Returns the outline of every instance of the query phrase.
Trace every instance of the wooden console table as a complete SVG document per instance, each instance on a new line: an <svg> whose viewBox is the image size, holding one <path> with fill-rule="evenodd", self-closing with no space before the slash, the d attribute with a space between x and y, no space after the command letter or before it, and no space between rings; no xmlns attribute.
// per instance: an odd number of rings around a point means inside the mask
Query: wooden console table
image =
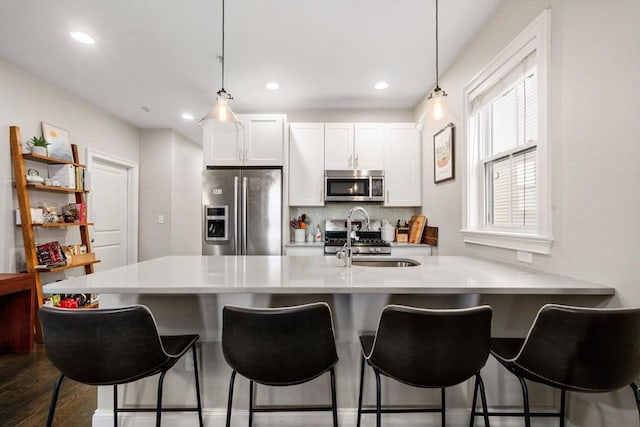
<svg viewBox="0 0 640 427"><path fill-rule="evenodd" d="M3 325L3 331L0 335L0 354L11 353L30 353L34 348L35 303L35 277L33 273L9 274L0 273L0 325Z"/></svg>

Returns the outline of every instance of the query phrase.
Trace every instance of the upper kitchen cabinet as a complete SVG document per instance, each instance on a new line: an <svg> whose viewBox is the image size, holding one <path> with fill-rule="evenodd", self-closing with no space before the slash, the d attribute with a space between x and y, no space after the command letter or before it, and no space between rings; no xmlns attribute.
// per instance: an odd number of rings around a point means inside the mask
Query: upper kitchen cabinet
<svg viewBox="0 0 640 427"><path fill-rule="evenodd" d="M391 123L386 125L384 140L385 183L386 189L385 206L405 207L418 206L422 204L421 142L420 133L416 128L414 123Z"/></svg>
<svg viewBox="0 0 640 427"><path fill-rule="evenodd" d="M210 121L204 125L203 135L204 157L205 166L283 166L283 149L285 116L278 114L257 114L255 115L238 115L244 127L237 127L233 124Z"/></svg>
<svg viewBox="0 0 640 427"><path fill-rule="evenodd" d="M384 170L384 124L378 123L325 123L325 169L334 170L356 169L375 170Z"/></svg>
<svg viewBox="0 0 640 427"><path fill-rule="evenodd" d="M324 206L324 164L323 159L325 151L325 125L321 123L290 123L289 150L289 206Z"/></svg>

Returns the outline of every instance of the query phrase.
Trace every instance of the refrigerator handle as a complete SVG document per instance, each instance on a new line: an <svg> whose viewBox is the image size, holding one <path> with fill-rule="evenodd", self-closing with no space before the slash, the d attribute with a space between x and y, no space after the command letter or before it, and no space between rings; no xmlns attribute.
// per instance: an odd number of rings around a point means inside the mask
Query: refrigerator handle
<svg viewBox="0 0 640 427"><path fill-rule="evenodd" d="M248 178L243 176L242 191L242 254L247 256L247 208L248 186Z"/></svg>
<svg viewBox="0 0 640 427"><path fill-rule="evenodd" d="M235 175L234 180L234 212L235 216L234 221L234 247L236 255L240 255L238 244L239 244L238 237L238 226L239 214L238 216L239 210L239 177Z"/></svg>

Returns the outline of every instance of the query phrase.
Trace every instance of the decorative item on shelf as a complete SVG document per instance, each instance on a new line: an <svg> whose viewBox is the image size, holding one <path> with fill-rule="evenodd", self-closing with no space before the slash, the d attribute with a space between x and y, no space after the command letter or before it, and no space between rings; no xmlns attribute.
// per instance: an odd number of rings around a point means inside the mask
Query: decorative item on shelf
<svg viewBox="0 0 640 427"><path fill-rule="evenodd" d="M62 208L62 214L65 223L69 223L76 222L84 223L86 220L86 205L83 203L70 203Z"/></svg>
<svg viewBox="0 0 640 427"><path fill-rule="evenodd" d="M36 169L31 168L27 170L27 172L26 179L28 183L37 184L42 184L46 181L45 180L42 176L41 178L39 171Z"/></svg>
<svg viewBox="0 0 640 427"><path fill-rule="evenodd" d="M50 124L42 122L42 131L44 139L49 143L48 153L50 157L67 161L72 162L74 161L72 149L69 138L69 134L66 130Z"/></svg>
<svg viewBox="0 0 640 427"><path fill-rule="evenodd" d="M47 156L47 148L50 144L44 137L40 136L41 137L34 136L28 142L32 154L42 156Z"/></svg>
<svg viewBox="0 0 640 427"><path fill-rule="evenodd" d="M57 208L53 206L45 206L43 209L44 214L43 215L43 219L45 223L53 223L60 222L59 216L58 216L57 212Z"/></svg>
<svg viewBox="0 0 640 427"><path fill-rule="evenodd" d="M55 241L42 244L36 246L36 252L38 264L47 268L59 267L67 265L66 257L59 242Z"/></svg>
<svg viewBox="0 0 640 427"><path fill-rule="evenodd" d="M56 186L61 186L67 188L76 189L76 169L73 165L67 164L61 165L48 165L48 171L49 177L52 181L51 185ZM55 184L57 181L58 185Z"/></svg>
<svg viewBox="0 0 640 427"><path fill-rule="evenodd" d="M31 214L31 220L32 224L41 224L45 221L44 217L43 210L42 208L30 208ZM20 209L19 208L15 210L16 214L15 218L16 222L16 225L22 225L20 213Z"/></svg>

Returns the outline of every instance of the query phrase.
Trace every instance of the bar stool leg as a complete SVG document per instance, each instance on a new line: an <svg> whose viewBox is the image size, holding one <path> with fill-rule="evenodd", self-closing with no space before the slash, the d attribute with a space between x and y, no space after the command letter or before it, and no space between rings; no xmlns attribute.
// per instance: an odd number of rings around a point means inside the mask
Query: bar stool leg
<svg viewBox="0 0 640 427"><path fill-rule="evenodd" d="M476 377L474 383L474 389L471 408L470 427L474 427L475 421L476 410L477 400L478 386L479 388L478 381L478 376L476 373Z"/></svg>
<svg viewBox="0 0 640 427"><path fill-rule="evenodd" d="M630 385L631 388L634 394L635 399L637 407L639 414L639 420L640 418L640 392L639 392L637 384L634 382L633 381Z"/></svg>
<svg viewBox="0 0 640 427"><path fill-rule="evenodd" d="M197 406L198 410L199 426L203 427L202 407L201 400L199 380L199 376L197 358L197 353L195 343L192 346L192 352L194 364L195 385L196 387Z"/></svg>
<svg viewBox="0 0 640 427"><path fill-rule="evenodd" d="M357 422L356 427L360 427L362 412L363 390L363 386L365 366L366 362L364 357L365 356L361 354L361 361L360 380L359 399L358 403Z"/></svg>
<svg viewBox="0 0 640 427"><path fill-rule="evenodd" d="M57 403L57 400L60 388L64 375L60 375L56 381L53 392L48 415L46 426L51 427L53 420L56 407Z"/></svg>
<svg viewBox="0 0 640 427"><path fill-rule="evenodd" d="M482 405L483 409L483 415L485 427L490 427L489 417L488 412L488 408L486 396L486 393L483 381L479 373L476 376L477 384L479 384L481 396Z"/></svg>
<svg viewBox="0 0 640 427"><path fill-rule="evenodd" d="M376 379L376 427L381 427L381 386L380 375L378 371L374 369L374 371Z"/></svg>
<svg viewBox="0 0 640 427"><path fill-rule="evenodd" d="M566 401L566 390L562 388L561 392L561 396L560 417L560 427L564 427L565 425L565 421Z"/></svg>
<svg viewBox="0 0 640 427"><path fill-rule="evenodd" d="M157 397L156 418L156 427L161 427L162 404L163 382L165 375L167 371L163 370L159 377Z"/></svg>
<svg viewBox="0 0 640 427"><path fill-rule="evenodd" d="M333 423L334 427L338 427L337 405L336 390L336 385L334 368L333 366L330 370L331 386L332 407L333 419Z"/></svg>
<svg viewBox="0 0 640 427"><path fill-rule="evenodd" d="M445 391L445 387L441 388L441 413L442 427L446 427L446 408Z"/></svg>
<svg viewBox="0 0 640 427"><path fill-rule="evenodd" d="M523 396L523 402L525 422L525 427L531 427L530 415L529 406L528 391L526 383L524 379L518 376L519 382L520 380Z"/></svg>
<svg viewBox="0 0 640 427"><path fill-rule="evenodd" d="M249 399L249 421L248 423L249 427L252 427L253 417L253 408L254 404L253 402L254 386L254 382L250 380Z"/></svg>
<svg viewBox="0 0 640 427"><path fill-rule="evenodd" d="M232 405L233 396L234 382L236 374L236 371L234 370L231 375L230 380L228 398L227 416L226 423L226 427L230 427L231 423L231 419Z"/></svg>
<svg viewBox="0 0 640 427"><path fill-rule="evenodd" d="M114 427L117 427L118 421L117 423L118 413L117 403L118 401L117 384L114 384L113 389L113 415Z"/></svg>

